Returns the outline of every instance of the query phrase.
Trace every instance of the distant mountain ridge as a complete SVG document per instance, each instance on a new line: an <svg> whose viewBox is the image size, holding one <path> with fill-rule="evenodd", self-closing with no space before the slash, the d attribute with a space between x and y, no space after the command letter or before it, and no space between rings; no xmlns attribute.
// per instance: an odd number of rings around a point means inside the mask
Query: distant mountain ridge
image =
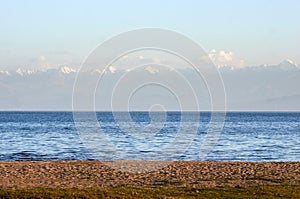
<svg viewBox="0 0 300 199"><path fill-rule="evenodd" d="M300 67L290 60L285 60L276 65L266 65L238 68L224 67L220 68L220 73L222 77L227 97L227 110L234 110L296 110L300 111ZM19 68L15 70L0 70L0 110L70 110L72 109L72 99L74 82L78 71L78 67L71 67L66 65L62 65L56 68L36 69L31 69ZM111 66L105 71L98 69L85 73L86 84L88 85L91 79L99 79L101 73L103 82L106 88L97 90L95 97L97 97L96 106L99 110L108 110L111 106L111 99L107 97L122 76L128 72L141 80L153 77L158 80L166 80L173 81L170 76L178 74L184 75L186 79L181 81L188 81L199 94L199 102L201 110L210 110L211 106L209 93L203 79L195 74L195 70L191 68L181 68L175 71L171 68L153 65L150 64L135 70L120 68L116 66ZM163 104L168 104L173 107L172 103L168 98L165 93L149 88L144 94L146 98L136 97L137 108L144 107L153 102L154 98ZM184 88L180 82L175 82L177 88L184 95Z"/></svg>
<svg viewBox="0 0 300 199"><path fill-rule="evenodd" d="M10 75L17 74L22 76L27 75L33 75L37 73L55 72L59 72L63 74L69 74L76 73L79 71L78 67L73 67L65 65L61 65L61 66L55 68L51 68L29 69L19 67L18 69L14 70L1 70L0 68L0 75ZM285 70L299 70L300 68L297 64L292 61L288 59L286 59L276 65L265 65L267 64L256 66L247 66L239 68L229 67L231 66L225 66L220 68L220 71L229 70L267 70L274 69L287 71ZM157 73L162 70L166 70L166 68L158 67L156 66L154 67L149 64L150 65L144 68L144 69L150 73L154 74ZM128 69L118 69L118 67L110 67L105 71L111 73L128 71ZM104 71L97 70L97 68L92 72L97 73L101 73Z"/></svg>

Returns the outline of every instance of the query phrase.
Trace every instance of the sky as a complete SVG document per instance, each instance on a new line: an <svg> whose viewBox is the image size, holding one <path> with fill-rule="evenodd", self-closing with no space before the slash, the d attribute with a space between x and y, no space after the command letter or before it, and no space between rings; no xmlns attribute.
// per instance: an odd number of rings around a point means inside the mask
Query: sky
<svg viewBox="0 0 300 199"><path fill-rule="evenodd" d="M201 1L195 0L179 1L161 0L143 1L139 0L119 1L115 0L109 1L101 1L53 0L49 1L27 0L0 0L0 68L9 68L28 67L38 60L50 60L52 64L58 63L75 64L81 63L88 54L99 44L117 34L134 29L148 27L154 27L170 29L181 33L191 38L203 47L205 51L213 56L229 56L229 60L222 60L228 63L218 63L225 65L247 66L267 64L276 64L285 59L289 59L300 65L300 11L300 1L294 0L262 0L240 1L235 0L221 1Z"/></svg>
<svg viewBox="0 0 300 199"><path fill-rule="evenodd" d="M52 0L47 1L29 0L0 0L0 110L71 110L74 106L74 93L77 73L84 62L100 44L124 32L144 28L160 28L174 31L184 35L200 45L206 54L215 64L219 70L215 79L205 76L212 81L207 86L213 86L218 82L224 84L227 106L228 110L236 110L299 111L300 91L299 87L300 81L300 0L258 0L246 1L230 0L226 1L190 0L183 1L159 0L146 1L138 0L119 1L115 0L107 1ZM199 101L201 110L210 110L212 103L210 90L199 82L206 81L188 68L172 70L164 69L165 65L173 66L182 64L172 54L166 55L160 51L147 53L143 50L143 54L133 53L120 58L116 65L112 65L105 71L96 67L92 74L85 74L78 95L82 102L93 95L98 97L96 104L100 110L110 110L114 89L119 86L120 96L115 102L120 103L120 110L125 110L122 103L129 92L125 92L129 87L135 89L134 85L127 82L134 80L160 82L166 83L189 103L191 95L184 86L190 85L197 91L196 96ZM171 110L178 110L174 96L167 90L151 86L135 90L141 92L133 96L133 109L146 110L157 102L165 105ZM105 87L98 89L99 74L104 74ZM118 46L105 52L116 51L124 48ZM136 70L125 69L148 64ZM177 45L180 41L172 43L167 38L166 43ZM181 75L185 77L180 81L173 81ZM83 102L82 109L88 109ZM130 78L124 82L126 74ZM195 110L188 106L185 110ZM189 54L195 54L192 49ZM199 59L203 58L200 52Z"/></svg>

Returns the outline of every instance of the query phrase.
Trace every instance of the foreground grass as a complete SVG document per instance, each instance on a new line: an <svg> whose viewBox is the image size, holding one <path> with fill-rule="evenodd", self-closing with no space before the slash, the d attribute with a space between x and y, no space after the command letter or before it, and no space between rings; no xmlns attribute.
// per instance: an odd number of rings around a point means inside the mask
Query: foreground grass
<svg viewBox="0 0 300 199"><path fill-rule="evenodd" d="M300 198L300 185L294 186L289 186L280 185L276 186L257 186L245 188L232 188L228 187L196 189L190 188L173 188L169 189L165 188L142 188L128 187L106 188L88 188L84 189L66 188L67 189L59 188L52 189L48 188L22 189L0 189L0 198L283 198Z"/></svg>

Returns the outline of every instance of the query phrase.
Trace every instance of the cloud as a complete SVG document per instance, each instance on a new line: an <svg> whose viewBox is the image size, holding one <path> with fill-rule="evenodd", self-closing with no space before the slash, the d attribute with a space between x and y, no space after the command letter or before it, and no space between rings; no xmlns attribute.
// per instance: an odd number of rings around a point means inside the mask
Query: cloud
<svg viewBox="0 0 300 199"><path fill-rule="evenodd" d="M46 61L46 57L44 55L41 55L41 57L40 55L38 59L41 63L42 62Z"/></svg>
<svg viewBox="0 0 300 199"><path fill-rule="evenodd" d="M159 69L154 67L149 66L145 68L145 70L152 74L158 73L159 71Z"/></svg>
<svg viewBox="0 0 300 199"><path fill-rule="evenodd" d="M32 58L28 63L24 63L22 67L27 69L34 70L41 70L54 69L66 66L71 66L74 68L79 68L81 61L79 57L71 53L62 51L58 51L56 52L49 52L42 54L37 55L37 56ZM16 66L16 68L14 69L16 69L20 66Z"/></svg>
<svg viewBox="0 0 300 199"><path fill-rule="evenodd" d="M228 66L235 68L240 68L245 66L244 60L242 59L237 58L233 52L231 51L220 50L218 51L214 49L213 49L208 53L208 57L219 67L223 67Z"/></svg>
<svg viewBox="0 0 300 199"><path fill-rule="evenodd" d="M115 73L117 69L115 69L117 68L113 66L109 66L109 68L108 68L111 73Z"/></svg>
<svg viewBox="0 0 300 199"><path fill-rule="evenodd" d="M125 55L121 58L124 59L128 59L129 56L127 55Z"/></svg>

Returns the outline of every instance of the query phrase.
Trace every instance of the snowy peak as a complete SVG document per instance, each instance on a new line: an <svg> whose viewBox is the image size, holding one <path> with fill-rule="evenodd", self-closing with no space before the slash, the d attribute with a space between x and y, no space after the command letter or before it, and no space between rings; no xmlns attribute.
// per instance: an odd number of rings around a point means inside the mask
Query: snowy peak
<svg viewBox="0 0 300 199"><path fill-rule="evenodd" d="M0 70L0 74L6 75L10 75L10 72L5 70Z"/></svg>
<svg viewBox="0 0 300 199"><path fill-rule="evenodd" d="M0 70L0 73L5 75L16 74L21 76L25 76L32 75L39 73L45 73L49 72L51 73L56 72L64 74L68 74L75 73L78 71L75 69L67 66L63 66L58 68L40 69L34 69L18 68L18 69L14 71Z"/></svg>
<svg viewBox="0 0 300 199"><path fill-rule="evenodd" d="M2 77L15 75L22 76L28 76L40 74L44 74L51 73L51 74L56 73L64 75L69 75L77 73L80 70L76 67L71 67L64 65L59 64L55 67L47 68L31 69L25 68L27 67L21 68L21 67L15 70L0 69L0 74ZM263 70L263 71L267 70L284 71L289 71L300 70L300 67L296 63L289 59L286 59L278 64L272 65L266 65L266 64L258 66L248 66L241 68L222 67L220 71L246 71L251 70L259 71ZM129 72L133 70L137 72L141 71L145 71L151 74L157 74L172 71L172 68L161 67L149 65L141 68L126 69L122 68L120 69L116 66L111 66L103 70L97 69L88 72L102 74L104 73L109 74L115 74L120 73ZM189 71L189 68L183 68L179 70L182 72L185 71ZM84 70L80 72L85 72Z"/></svg>
<svg viewBox="0 0 300 199"><path fill-rule="evenodd" d="M279 68L283 70L289 70L298 68L297 64L292 61L288 59L283 60L279 65L278 63L278 66Z"/></svg>
<svg viewBox="0 0 300 199"><path fill-rule="evenodd" d="M74 69L66 66L64 66L60 68L60 72L66 74L74 73L78 72Z"/></svg>
<svg viewBox="0 0 300 199"><path fill-rule="evenodd" d="M36 71L32 69L33 70L28 69L30 70L19 68L15 71L17 74L18 74L22 76L34 74Z"/></svg>
<svg viewBox="0 0 300 199"><path fill-rule="evenodd" d="M297 64L293 62L293 61L289 59L286 59L282 61L281 64L285 64L296 65L297 67Z"/></svg>
<svg viewBox="0 0 300 199"><path fill-rule="evenodd" d="M296 63L289 59L286 59L284 60L278 64L271 65L267 64L265 64L257 66L248 66L240 68L236 69L238 68L223 67L227 69L227 70L231 69L231 71L238 70L247 70L263 71L267 70L269 71L273 70L278 72L279 71L288 71L299 70L300 68ZM223 69L222 67L221 69Z"/></svg>

